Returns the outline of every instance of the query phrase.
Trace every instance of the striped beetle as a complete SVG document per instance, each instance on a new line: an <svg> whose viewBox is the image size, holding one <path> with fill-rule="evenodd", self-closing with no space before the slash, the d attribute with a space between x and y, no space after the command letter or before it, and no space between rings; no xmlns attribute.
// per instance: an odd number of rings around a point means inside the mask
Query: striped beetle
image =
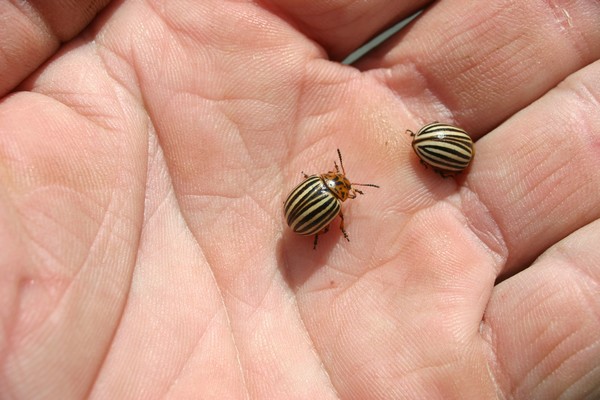
<svg viewBox="0 0 600 400"><path fill-rule="evenodd" d="M288 196L284 204L284 211L287 224L294 232L303 235L315 235L313 249L317 246L318 235L326 233L332 220L338 215L341 217L340 228L345 238L349 241L348 235L344 228L344 219L340 204L347 199L353 199L357 197L357 193L363 195L363 192L353 186L366 186L380 188L374 184L367 184L351 183L346 176L342 160L341 151L337 149L341 170L334 160L335 171L322 174L309 176L303 173L305 180L293 189Z"/></svg>
<svg viewBox="0 0 600 400"><path fill-rule="evenodd" d="M412 145L413 149L420 159L422 164L430 166L443 177L453 176L464 170L468 166L474 155L474 148L472 138L462 129L451 125L435 122L424 126L417 133L407 130L413 138Z"/></svg>

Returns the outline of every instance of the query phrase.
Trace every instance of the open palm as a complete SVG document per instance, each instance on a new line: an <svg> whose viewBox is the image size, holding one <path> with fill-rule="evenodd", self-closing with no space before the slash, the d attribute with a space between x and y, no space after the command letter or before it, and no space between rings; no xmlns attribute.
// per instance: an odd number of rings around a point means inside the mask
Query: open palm
<svg viewBox="0 0 600 400"><path fill-rule="evenodd" d="M237 1L118 1L94 15L104 5L86 0L67 10L60 1L1 4L4 20L0 115L0 227L2 316L0 398L215 399L586 398L600 395L600 38L600 2L591 2L437 1L390 42L352 67L335 62L381 29L426 5L424 1L317 2L305 0ZM312 238L295 235L284 223L282 205L288 192L308 174L332 171L340 147L349 180L380 185L342 204L350 243L343 239L336 219L313 251ZM406 133L434 120L464 127L477 140L475 159L467 172L447 180L420 165Z"/></svg>

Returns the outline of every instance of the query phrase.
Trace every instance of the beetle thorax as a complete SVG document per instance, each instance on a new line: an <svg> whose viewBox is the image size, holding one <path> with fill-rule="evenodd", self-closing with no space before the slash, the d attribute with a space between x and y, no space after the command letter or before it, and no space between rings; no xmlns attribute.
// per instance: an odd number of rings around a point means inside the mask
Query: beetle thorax
<svg viewBox="0 0 600 400"><path fill-rule="evenodd" d="M343 174L334 172L328 172L330 173L320 175L327 188L341 201L345 201L348 197L349 193L351 189L351 182Z"/></svg>

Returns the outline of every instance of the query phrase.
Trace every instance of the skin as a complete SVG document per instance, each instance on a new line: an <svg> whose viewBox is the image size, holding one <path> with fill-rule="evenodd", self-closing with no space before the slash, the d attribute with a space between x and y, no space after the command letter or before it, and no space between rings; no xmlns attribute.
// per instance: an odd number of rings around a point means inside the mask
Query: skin
<svg viewBox="0 0 600 400"><path fill-rule="evenodd" d="M383 28L411 14L427 2L381 0L316 2L304 0L236 1L56 1L0 2L0 93L0 311L0 397L10 399L284 399L591 399L600 396L600 59L600 3L596 1L437 1L403 32L351 68L338 61ZM350 243L337 230L338 218L313 252L312 238L295 235L286 228L281 209L286 195L302 178L301 171L320 174L330 169L340 147L349 181L381 185L342 205ZM477 154L467 172L446 180L419 164L406 133L432 121L451 123L467 130L476 141Z"/></svg>

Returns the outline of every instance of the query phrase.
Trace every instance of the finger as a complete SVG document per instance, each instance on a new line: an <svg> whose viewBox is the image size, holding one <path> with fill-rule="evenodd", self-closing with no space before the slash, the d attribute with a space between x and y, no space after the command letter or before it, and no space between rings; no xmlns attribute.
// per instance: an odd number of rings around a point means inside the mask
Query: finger
<svg viewBox="0 0 600 400"><path fill-rule="evenodd" d="M596 1L571 2L559 5L554 2L514 2L506 0L499 2L440 1L427 10L403 33L391 43L358 64L360 69L386 68L385 73L377 75L403 99L413 102L413 112L419 115L414 118L425 122L436 120L453 120L477 136L491 129L518 110L529 104L572 73L600 57L600 3Z"/></svg>
<svg viewBox="0 0 600 400"><path fill-rule="evenodd" d="M554 90L478 142L476 155L463 193L474 192L474 196L467 194L463 197L466 210L485 210L479 217L469 211L471 220L488 221L485 226L496 226L501 233L501 237L490 233L490 237L496 237L494 246L507 258L502 273L510 274L528 264L544 250L580 227L600 217L600 133L600 62L596 62L571 77Z"/></svg>
<svg viewBox="0 0 600 400"><path fill-rule="evenodd" d="M4 95L13 88L55 52L61 42L68 40L80 32L105 5L109 3L109 0L88 0L75 2L67 0L36 0L25 2L0 1L0 15L4 21L0 26L0 55L0 96Z"/></svg>
<svg viewBox="0 0 600 400"><path fill-rule="evenodd" d="M301 31L324 47L332 59L340 60L386 27L407 17L431 1L424 0L402 1L381 0L362 2L347 0L320 2L301 0L274 0L273 2L297 23Z"/></svg>
<svg viewBox="0 0 600 400"><path fill-rule="evenodd" d="M600 379L598 333L600 329L600 253L597 249L600 238L600 222L596 221L574 233L548 251L536 261L532 267L503 282L496 287L489 303L482 325L483 336L487 341L493 359L489 363L499 388L508 398L597 398Z"/></svg>

